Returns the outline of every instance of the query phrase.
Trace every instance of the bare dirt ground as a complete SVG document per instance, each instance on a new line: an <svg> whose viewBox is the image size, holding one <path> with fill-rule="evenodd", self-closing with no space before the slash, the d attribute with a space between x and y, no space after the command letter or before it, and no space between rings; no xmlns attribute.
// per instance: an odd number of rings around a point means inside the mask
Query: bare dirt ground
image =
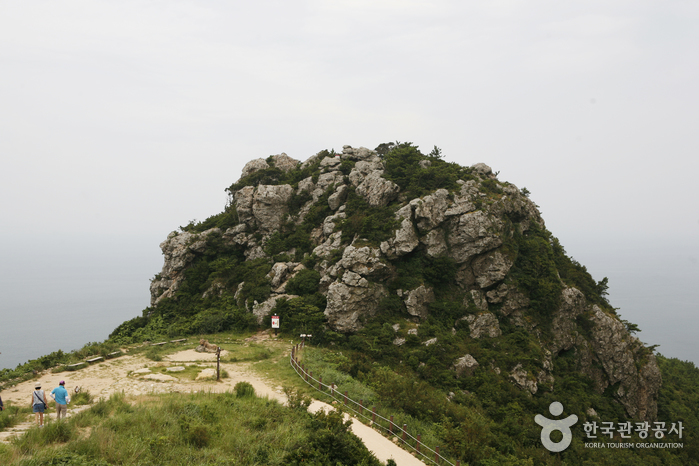
<svg viewBox="0 0 699 466"><path fill-rule="evenodd" d="M201 353L188 349L164 356L162 361L156 362L141 355L126 355L99 363L73 372L51 373L42 374L38 380L46 392L50 408L48 415L51 420L55 419L54 403L47 395L63 380L68 391L72 393L76 387L88 391L96 398L108 398L111 394L120 392L134 396L165 393L220 392L231 391L238 382L244 381L253 385L258 396L275 399L284 404L287 400L281 387L271 381L262 378L251 370L249 362L221 363L221 369L228 373L228 377L215 382L216 355L212 353ZM384 464L390 457L400 466L420 466L425 464L373 429L352 418L352 430ZM30 380L0 392L3 402L11 401L16 406L31 404L32 393L37 380ZM34 416L30 419L0 433L0 442L7 442L35 425ZM200 377L209 374L214 378L194 380L189 376L177 376L184 374L190 365L195 365ZM311 412L333 409L329 404L314 400L309 408ZM267 334L259 334L246 340L260 344L269 338ZM90 406L75 406L68 404L68 417ZM222 358L228 355L222 351Z"/></svg>

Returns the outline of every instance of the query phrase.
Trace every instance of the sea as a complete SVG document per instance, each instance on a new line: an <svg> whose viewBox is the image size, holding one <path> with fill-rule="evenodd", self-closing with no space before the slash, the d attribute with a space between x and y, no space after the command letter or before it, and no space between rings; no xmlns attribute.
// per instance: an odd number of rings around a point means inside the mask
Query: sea
<svg viewBox="0 0 699 466"><path fill-rule="evenodd" d="M14 368L19 364L60 349L66 352L80 348L89 342L103 341L122 322L140 315L149 304L149 280L162 269L163 258L158 247L163 238L71 238L50 242L45 239L11 241L0 247L0 368ZM647 345L659 345L656 351L666 356L699 363L699 346L696 335L699 324L699 250L694 242L664 242L661 247L651 246L658 243L601 240L597 242L573 241L564 244L569 254L587 267L595 280L609 279L609 300L623 319L635 324L642 330L636 335Z"/></svg>

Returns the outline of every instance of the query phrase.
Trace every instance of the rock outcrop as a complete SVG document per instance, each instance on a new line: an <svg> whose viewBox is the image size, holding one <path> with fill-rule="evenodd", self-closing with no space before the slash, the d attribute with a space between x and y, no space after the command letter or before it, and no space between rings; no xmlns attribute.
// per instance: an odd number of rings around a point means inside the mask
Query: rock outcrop
<svg viewBox="0 0 699 466"><path fill-rule="evenodd" d="M259 324L273 311L279 298L297 298L286 291L294 276L307 266L319 277L314 308L322 307L329 330L346 333L360 332L371 319L389 306L411 328L389 336L397 352L417 347L427 352L440 347L449 339L427 335L417 341L415 326L430 318L431 313L448 312L454 338L465 338L472 344L496 347L513 333L528 341L522 348L535 348L536 357L506 357L506 362L478 361L470 354L449 359L456 377L467 377L479 371L490 371L530 394L553 389L555 359L573 352L579 372L591 378L600 394L613 386L614 396L635 419L655 419L661 376L654 356L601 300L592 301L555 271L549 284L558 306L545 312L534 310L542 303L517 277L522 238L539 235L542 249L551 241L536 205L512 184L500 182L489 166L481 163L454 171L460 179L444 177L445 185L422 191L410 191L407 172L418 167L429 181L434 167L448 169L441 160L426 157L395 175L385 157L370 149L344 146L340 154L322 151L302 163L284 154L250 161L243 168L241 180L229 189L231 217L218 228L192 228L170 234L161 246L166 263L151 284L151 305L154 309L165 299L176 299L187 270L199 261L206 261L210 275L198 291L203 300L227 299L253 314ZM260 268L249 279L226 279L226 263L206 259L216 253L210 248L219 248L229 260L245 260Z"/></svg>

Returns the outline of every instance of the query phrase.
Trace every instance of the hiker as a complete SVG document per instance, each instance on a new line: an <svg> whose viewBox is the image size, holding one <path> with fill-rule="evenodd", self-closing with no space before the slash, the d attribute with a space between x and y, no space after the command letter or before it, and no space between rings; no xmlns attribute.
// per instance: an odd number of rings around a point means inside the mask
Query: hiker
<svg viewBox="0 0 699 466"><path fill-rule="evenodd" d="M69 401L68 393L65 387L65 381L60 381L59 386L53 389L51 393L52 398L55 400L56 414L57 420L61 420L61 417L65 418L67 413L67 404Z"/></svg>
<svg viewBox="0 0 699 466"><path fill-rule="evenodd" d="M0 399L0 411L3 411L4 409L4 407L1 396Z"/></svg>
<svg viewBox="0 0 699 466"><path fill-rule="evenodd" d="M44 424L44 412L47 407L47 402L45 392L41 388L41 384L37 383L35 386L35 390L32 395L32 402L33 412L36 413L36 418L37 424L42 428Z"/></svg>

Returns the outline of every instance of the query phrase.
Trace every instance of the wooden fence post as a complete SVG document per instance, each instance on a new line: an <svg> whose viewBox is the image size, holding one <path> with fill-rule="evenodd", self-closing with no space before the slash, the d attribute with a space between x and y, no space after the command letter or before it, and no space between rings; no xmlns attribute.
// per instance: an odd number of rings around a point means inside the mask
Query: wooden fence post
<svg viewBox="0 0 699 466"><path fill-rule="evenodd" d="M390 419L389 431L392 435L393 433L393 428L394 424L393 422L394 416L392 415L391 414Z"/></svg>
<svg viewBox="0 0 699 466"><path fill-rule="evenodd" d="M406 434L407 424L403 424L402 441L405 443L406 438Z"/></svg>
<svg viewBox="0 0 699 466"><path fill-rule="evenodd" d="M372 415L372 422L375 423L376 417L376 406L374 406L372 410L373 414Z"/></svg>
<svg viewBox="0 0 699 466"><path fill-rule="evenodd" d="M419 433L417 436L417 440L416 449L418 453L420 453L421 437L421 436Z"/></svg>

